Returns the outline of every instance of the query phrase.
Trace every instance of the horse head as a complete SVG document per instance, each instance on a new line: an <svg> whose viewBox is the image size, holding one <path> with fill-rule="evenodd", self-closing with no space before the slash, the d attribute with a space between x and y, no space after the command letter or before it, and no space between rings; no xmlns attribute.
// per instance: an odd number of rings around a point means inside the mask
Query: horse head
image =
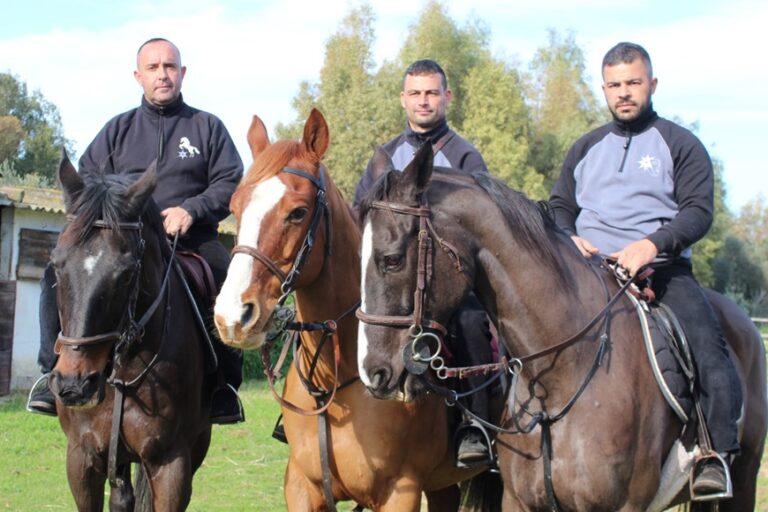
<svg viewBox="0 0 768 512"><path fill-rule="evenodd" d="M427 197L433 177L433 156L431 144L425 144L416 154L413 160L402 172L386 171L377 181L363 205L364 225L362 249L362 294L358 340L358 367L361 380L376 397L412 399L425 391L425 384L417 375L427 371L431 358L439 355L449 318L472 288L471 240L455 227L456 222L449 222L437 233L433 225L434 218L438 213L430 209ZM375 159L383 165L387 165L385 159ZM419 361L413 365L415 352Z"/></svg>
<svg viewBox="0 0 768 512"><path fill-rule="evenodd" d="M263 344L274 313L294 288L312 282L323 268L326 250L310 251L314 243L328 248L330 215L325 195L328 179L321 162L329 144L328 126L321 113L313 108L308 118L300 141L280 141L270 144L264 123L255 115L247 136L254 160L248 172L232 196L230 207L237 221L237 240L226 280L216 301L214 310L216 327L223 343L242 349L257 349Z"/></svg>
<svg viewBox="0 0 768 512"><path fill-rule="evenodd" d="M62 330L56 342L56 351L60 355L48 381L52 390L65 406L84 407L97 405L104 398L104 383L117 345L124 341L124 330L130 322L142 278L142 254L144 250L140 218L156 184L156 174L154 164L135 183L129 184L113 174L85 183L64 153L57 175L63 189L68 220L51 255L56 277L57 299Z"/></svg>

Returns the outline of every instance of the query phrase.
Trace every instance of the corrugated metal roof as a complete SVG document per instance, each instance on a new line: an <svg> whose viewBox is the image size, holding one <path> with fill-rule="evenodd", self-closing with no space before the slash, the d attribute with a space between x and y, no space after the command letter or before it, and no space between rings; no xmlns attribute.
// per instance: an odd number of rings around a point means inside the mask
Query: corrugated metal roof
<svg viewBox="0 0 768 512"><path fill-rule="evenodd" d="M7 205L12 205L17 208L63 214L65 212L62 191L55 189L29 188L23 187L9 187L0 187L0 204Z"/></svg>
<svg viewBox="0 0 768 512"><path fill-rule="evenodd" d="M65 210L63 197L61 191L57 189L48 189L4 186L6 187L0 187L0 206L14 206L15 208L28 209L35 211L43 211L53 213L64 214ZM231 215L219 224L219 232L230 235L236 235L236 224L233 216Z"/></svg>

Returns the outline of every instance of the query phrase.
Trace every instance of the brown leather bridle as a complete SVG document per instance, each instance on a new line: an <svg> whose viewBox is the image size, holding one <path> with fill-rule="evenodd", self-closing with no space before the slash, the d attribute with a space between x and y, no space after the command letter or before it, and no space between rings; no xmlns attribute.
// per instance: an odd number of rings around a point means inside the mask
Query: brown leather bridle
<svg viewBox="0 0 768 512"><path fill-rule="evenodd" d="M256 247L239 244L232 249L231 254L243 253L250 256L261 263L275 275L281 282L281 296L278 301L277 307L282 305L293 290L296 281L314 245L316 234L321 218L325 220L326 230L326 238L325 242L326 255L330 255L331 242L330 213L326 198L325 175L324 167L321 163L318 168L319 174L319 179L307 172L296 168L284 167L281 172L295 175L305 178L315 185L317 190L316 197L316 206L307 232L291 268L287 274L283 272L275 262Z"/></svg>
<svg viewBox="0 0 768 512"><path fill-rule="evenodd" d="M114 226L102 220L97 220L91 225L96 228L125 230L137 232L138 240L133 274L131 280L131 286L127 308L120 323L120 329L105 333L88 336L75 337L67 336L60 331L55 344L54 350L58 355L62 345L78 350L82 347L115 342L122 348L142 337L144 328L162 300L163 294L166 289L171 266L170 261L160 291L154 302L138 322L134 320L140 282L141 264L146 243L141 234L143 224L140 220L135 222L119 222ZM73 221L75 216L69 215L68 220Z"/></svg>
<svg viewBox="0 0 768 512"><path fill-rule="evenodd" d="M439 322L424 318L424 305L429 284L433 276L434 264L433 242L437 241L440 247L454 260L454 264L458 272L462 271L461 259L458 252L453 246L437 235L430 219L431 212L424 196L419 206L412 206L386 201L372 201L369 206L371 210L377 209L399 214L418 217L419 221L418 242L418 257L416 271L416 288L414 292L414 310L409 316L379 315L364 312L361 306L356 312L356 316L362 323L373 325L408 328L411 336L415 338L421 337L425 328L431 329L438 332L444 337L447 333L447 328Z"/></svg>

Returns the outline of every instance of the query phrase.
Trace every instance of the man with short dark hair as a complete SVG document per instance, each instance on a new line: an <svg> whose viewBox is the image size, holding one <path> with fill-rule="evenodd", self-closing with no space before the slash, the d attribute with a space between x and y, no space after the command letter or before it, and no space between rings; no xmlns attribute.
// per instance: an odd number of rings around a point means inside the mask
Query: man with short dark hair
<svg viewBox="0 0 768 512"><path fill-rule="evenodd" d="M650 102L657 85L648 53L640 45L620 42L605 55L602 66L603 90L613 121L584 135L569 150L550 200L556 223L570 235L580 252L587 258L602 252L617 259L619 265L634 275L645 265L653 266L652 287L658 300L671 308L682 324L694 357L700 399L714 448L726 461L739 450L736 422L741 409L741 387L715 315L692 273L691 246L706 234L712 224L714 184L712 164L704 146L691 132L657 115ZM694 492L701 496L723 494L726 488L727 468L709 458L695 473Z"/></svg>
<svg viewBox="0 0 768 512"><path fill-rule="evenodd" d="M382 146L391 159L394 170L402 171L411 161L416 151L425 143L433 144L435 166L447 167L467 172L488 172L483 158L475 147L449 128L446 118L446 110L453 97L444 71L436 61L426 59L414 62L407 69L404 75L400 101L407 118L405 131ZM450 332L447 340L454 358L464 366L487 363L492 361L493 357L490 341L489 321L476 295L472 294L452 319L449 325ZM457 446L457 461L459 465L466 466L488 463L491 459L490 449L486 441L486 436L479 424L475 423L459 431L462 436ZM375 180L373 159L371 159L355 191L353 207L357 209ZM482 390L471 394L468 400L473 413L486 421L489 417L488 391ZM470 387L477 387L485 379L481 376L468 379Z"/></svg>
<svg viewBox="0 0 768 512"><path fill-rule="evenodd" d="M105 125L88 147L79 162L79 172L86 180L89 175L101 173L117 173L137 176L145 171L153 160L157 160L158 181L153 197L161 210L165 229L169 237L179 234L179 245L200 255L208 262L218 288L224 282L229 262L229 254L218 239L218 223L229 214L229 200L242 175L243 165L232 140L222 122L211 114L191 107L184 102L181 92L182 81L186 73L178 48L165 38L154 38L143 43L137 53L137 66L134 77L143 90L141 106L116 116ZM29 411L56 415L54 398L47 386L47 374L52 370L57 358L53 351L53 345L60 329L54 288L55 277L49 265L43 277L40 308L41 328L40 366L45 374L32 389L28 405ZM232 423L244 420L242 408L236 391L242 380L242 353L213 340L225 384L216 391L212 400L211 421L215 423Z"/></svg>

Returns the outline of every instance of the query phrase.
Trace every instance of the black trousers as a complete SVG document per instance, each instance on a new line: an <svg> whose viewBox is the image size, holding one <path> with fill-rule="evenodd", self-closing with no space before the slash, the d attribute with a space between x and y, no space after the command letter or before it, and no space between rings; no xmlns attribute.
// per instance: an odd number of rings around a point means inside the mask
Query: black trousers
<svg viewBox="0 0 768 512"><path fill-rule="evenodd" d="M710 304L693 275L690 262L686 259L679 259L671 263L653 267L652 286L658 300L669 307L676 315L685 333L693 356L697 379L699 397L711 437L713 448L720 453L737 453L739 449L737 437L737 423L742 403L741 388L733 362L729 356L720 325Z"/></svg>
<svg viewBox="0 0 768 512"><path fill-rule="evenodd" d="M493 362L493 353L491 345L491 336L488 318L484 309L474 293L471 293L449 322L449 328L448 345L453 355L457 366L472 366L486 364ZM465 398L466 406L477 416L486 421L490 420L489 399L493 386L489 386L481 390L472 393ZM468 392L478 388L489 378L483 374L463 379L459 383L459 389L463 392Z"/></svg>
<svg viewBox="0 0 768 512"><path fill-rule="evenodd" d="M56 283L53 267L50 263L46 267L41 283L41 291L39 307L40 332L41 336L38 357L38 363L43 373L51 372L58 358L54 351L54 345L61 328L58 311L55 287ZM212 339L219 363L219 367L225 382L238 389L242 381L243 356L242 351L227 346L221 343L215 334L212 307L205 307L202 311L209 335ZM229 253L217 238L189 249L201 255L209 263L218 289L220 289L226 277L229 263Z"/></svg>

